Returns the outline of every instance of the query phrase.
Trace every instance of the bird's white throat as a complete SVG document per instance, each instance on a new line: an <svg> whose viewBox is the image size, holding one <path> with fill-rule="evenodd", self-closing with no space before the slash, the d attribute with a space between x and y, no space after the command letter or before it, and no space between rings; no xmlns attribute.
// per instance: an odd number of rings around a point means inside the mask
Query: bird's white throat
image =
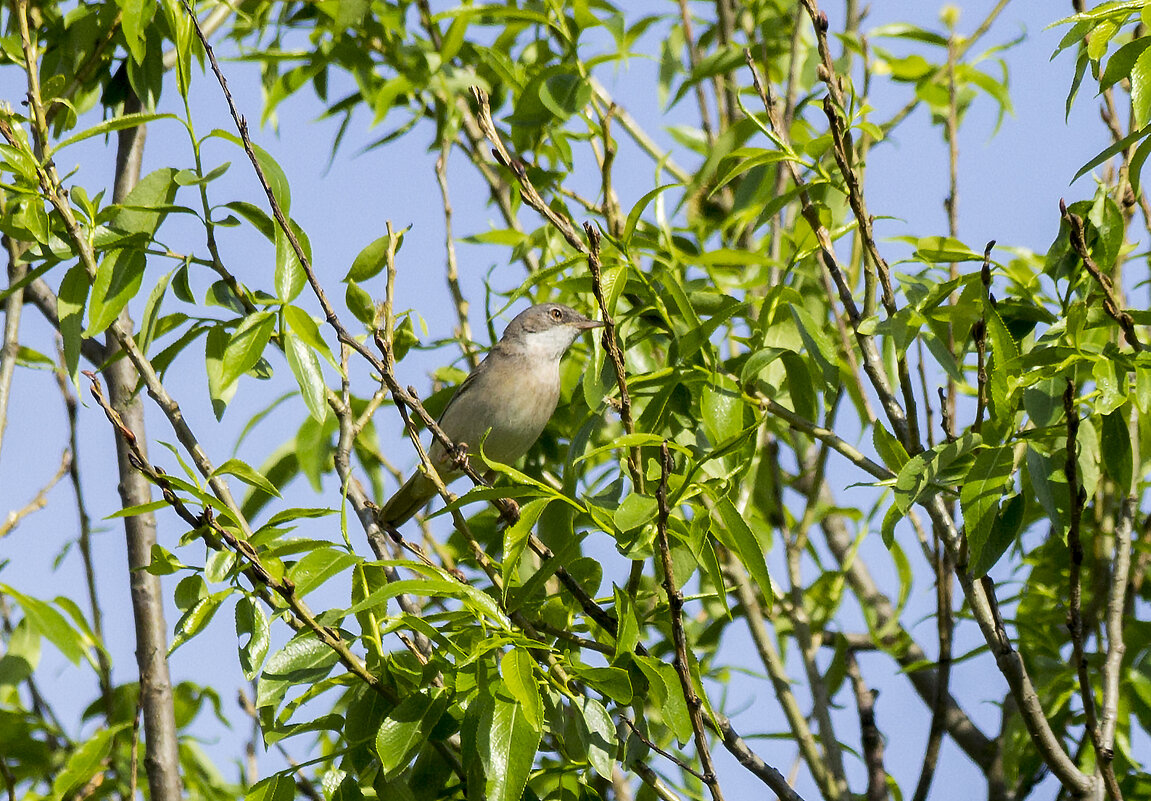
<svg viewBox="0 0 1151 801"><path fill-rule="evenodd" d="M559 325L539 331L535 331L525 334L516 344L516 352L533 359L545 359L558 362L579 334L579 330L570 325Z"/></svg>

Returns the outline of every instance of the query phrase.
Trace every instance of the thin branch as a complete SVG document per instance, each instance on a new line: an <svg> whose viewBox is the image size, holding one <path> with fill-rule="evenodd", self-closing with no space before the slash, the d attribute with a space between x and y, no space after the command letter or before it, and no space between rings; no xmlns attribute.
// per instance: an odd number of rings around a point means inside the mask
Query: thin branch
<svg viewBox="0 0 1151 801"><path fill-rule="evenodd" d="M523 200L549 222L578 253L585 254L587 249L573 222L550 207L542 197L529 178L524 163L512 157L504 145L492 118L487 92L474 85L470 91L478 106L478 123L483 134L493 146L493 155L500 164L511 171L519 183Z"/></svg>
<svg viewBox="0 0 1151 801"><path fill-rule="evenodd" d="M72 452L66 449L62 456L60 466L54 475L36 494L27 504L19 509L10 511L5 519L0 522L0 540L10 534L23 519L47 506L47 495L52 489L70 469L72 462Z"/></svg>
<svg viewBox="0 0 1151 801"><path fill-rule="evenodd" d="M661 478L657 493L658 514L657 521L657 538L664 576L664 587L668 600L670 621L675 653L674 663L688 711L694 735L696 748L703 772L699 779L709 788L713 801L723 801L724 797L716 774L704 725L701 700L695 689L688 659L688 645L683 623L683 596L676 584L667 527L670 512L667 499L667 483L672 470L672 458L666 442L661 445Z"/></svg>
<svg viewBox="0 0 1151 801"><path fill-rule="evenodd" d="M589 223L585 223L584 227L589 243L587 258L589 270L591 274L593 292L601 311L604 327L601 342L612 362L620 395L620 415L625 432L630 435L635 431L623 352L620 346L615 321L608 307L602 284L602 266L600 260L600 235L597 229ZM641 450L637 445L629 449L628 468L636 491L643 493L645 484L642 469Z"/></svg>
<svg viewBox="0 0 1151 801"><path fill-rule="evenodd" d="M22 291L15 291L5 300L3 337L0 343L0 453L2 451L3 440L8 418L8 407L12 382L19 350L19 329L24 300ZM18 258L17 249L13 247L9 238L6 234L3 238L9 249L8 279L10 287L15 285L24 278L28 266Z"/></svg>
<svg viewBox="0 0 1151 801"><path fill-rule="evenodd" d="M621 720L642 743L648 748L672 762L679 768L702 782L706 781L705 776L686 762L670 752L660 747L641 732L634 722L625 716L621 716Z"/></svg>
<svg viewBox="0 0 1151 801"><path fill-rule="evenodd" d="M446 139L441 142L440 153L435 162L435 172L441 195L444 214L446 265L446 280L456 313L458 325L455 333L469 365L473 369L478 365L479 359L473 341L473 336L468 316L469 305L460 288L457 258L452 226L453 208L451 203L447 175L447 161L451 151L450 141Z"/></svg>
<svg viewBox="0 0 1151 801"><path fill-rule="evenodd" d="M849 650L846 655L847 672L851 680L860 722L862 749L868 776L867 801L885 801L890 797L887 786L887 774L884 764L884 743L883 738L876 724L874 706L878 691L869 689L864 682L854 653Z"/></svg>
<svg viewBox="0 0 1151 801"><path fill-rule="evenodd" d="M819 247L821 261L832 278L842 306L854 333L863 359L864 370L875 391L897 437L905 443L910 441L908 417L894 395L887 377L881 356L873 338L859 330L862 319L851 289L836 255L830 233L820 218L818 209L813 205L802 176L793 160L786 158L785 163L790 171L793 182L799 190L802 215L815 235ZM778 142L790 152L786 133L783 129L749 52L744 53L752 75L753 85L763 104Z"/></svg>
<svg viewBox="0 0 1151 801"><path fill-rule="evenodd" d="M1081 218L1068 211L1064 201L1060 199L1060 211L1070 230L1070 243L1088 271L1098 284L1103 294L1105 312L1119 325L1134 351L1141 352L1144 348L1136 330L1134 321L1130 314L1121 308L1115 294L1115 289L1109 276L1105 275L1091 256L1085 240L1084 225Z"/></svg>
<svg viewBox="0 0 1151 801"><path fill-rule="evenodd" d="M723 566L724 572L734 585L737 597L743 610L743 617L760 659L772 683L774 691L786 718L792 735L806 764L822 795L826 798L834 797L838 792L817 745L816 740L793 692L783 659L779 653L764 623L764 614L746 571L732 553L726 552Z"/></svg>

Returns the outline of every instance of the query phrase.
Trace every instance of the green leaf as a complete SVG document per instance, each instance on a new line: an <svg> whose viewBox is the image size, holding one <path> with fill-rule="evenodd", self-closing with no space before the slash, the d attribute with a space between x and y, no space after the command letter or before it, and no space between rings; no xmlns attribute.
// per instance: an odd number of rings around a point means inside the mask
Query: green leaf
<svg viewBox="0 0 1151 801"><path fill-rule="evenodd" d="M277 225L274 238L276 255L275 270L275 285L277 298L284 303L289 303L297 298L308 281L302 265L286 234ZM294 234L305 256L310 260L310 243L304 231L297 226L294 222L290 222Z"/></svg>
<svg viewBox="0 0 1151 801"><path fill-rule="evenodd" d="M288 577L296 586L296 595L303 597L332 577L346 570L359 562L359 558L354 554L332 548L316 548L304 555L288 572Z"/></svg>
<svg viewBox="0 0 1151 801"><path fill-rule="evenodd" d="M577 704L588 733L588 754L590 763L597 774L605 780L611 781L615 765L616 741L616 729L611 717L601 703L591 697L580 697Z"/></svg>
<svg viewBox="0 0 1151 801"><path fill-rule="evenodd" d="M258 602L250 596L243 596L238 601L235 610L235 628L238 641L246 636L250 638L239 645L239 658L244 677L251 682L259 673L270 644L270 628L266 617Z"/></svg>
<svg viewBox="0 0 1151 801"><path fill-rule="evenodd" d="M622 705L627 705L631 703L634 697L634 691L628 672L620 667L589 667L572 664L571 669L578 678L593 689Z"/></svg>
<svg viewBox="0 0 1151 801"><path fill-rule="evenodd" d="M376 308L370 294L353 281L348 281L345 292L345 301L350 312L363 324L370 327L375 325L376 313Z"/></svg>
<svg viewBox="0 0 1151 801"><path fill-rule="evenodd" d="M980 450L965 478L960 491L961 506L969 549L969 561L974 563L979 561L999 512L1000 501L1010 487L1010 479L1013 471L1014 447L1007 445Z"/></svg>
<svg viewBox="0 0 1151 801"><path fill-rule="evenodd" d="M111 728L100 730L85 738L83 742L71 752L62 768L56 775L52 782L52 797L61 799L68 798L77 790L95 776L105 758L110 754L115 736L128 725L122 724Z"/></svg>
<svg viewBox="0 0 1151 801"><path fill-rule="evenodd" d="M1026 500L1024 495L1017 494L1010 497L999 509L986 541L978 559L972 561L969 568L973 577L981 577L989 571L1015 540L1022 526L1025 516Z"/></svg>
<svg viewBox="0 0 1151 801"><path fill-rule="evenodd" d="M140 289L146 265L146 257L143 251L132 249L123 249L109 252L99 265L88 302L88 324L84 337L92 337L105 331Z"/></svg>
<svg viewBox="0 0 1151 801"><path fill-rule="evenodd" d="M53 153L57 153L68 146L92 137L102 136L108 133L135 127L163 119L178 119L175 115L168 113L132 113L104 121L92 127L79 132L57 143L53 148Z"/></svg>
<svg viewBox="0 0 1151 801"><path fill-rule="evenodd" d="M222 368L220 380L222 388L230 387L242 375L254 367L260 358L276 327L276 319L274 313L269 311L258 311L246 317L229 340L222 357Z"/></svg>
<svg viewBox="0 0 1151 801"><path fill-rule="evenodd" d="M394 778L398 771L405 767L424 743L447 707L447 692L440 688L431 688L406 696L385 718L375 738L375 749L381 761L381 766L386 777Z"/></svg>
<svg viewBox="0 0 1151 801"><path fill-rule="evenodd" d="M277 774L268 777L251 786L244 795L245 801L294 801L297 789L294 778L289 775L281 775Z"/></svg>
<svg viewBox="0 0 1151 801"><path fill-rule="evenodd" d="M621 238L621 245L626 250L630 243L640 219L647 206L657 197L668 189L683 185L677 182L663 185L651 190L642 196L631 209L626 220L624 232Z"/></svg>
<svg viewBox="0 0 1151 801"><path fill-rule="evenodd" d="M500 673L508 690L520 706L528 723L537 731L542 731L543 719L543 705L537 680L535 674L535 661L527 651L520 648L512 648L500 660Z"/></svg>
<svg viewBox="0 0 1151 801"><path fill-rule="evenodd" d="M232 590L225 590L199 599L196 603L186 610L175 626L175 634L168 650L169 657L178 648L201 632L210 622L224 599L230 594Z"/></svg>
<svg viewBox="0 0 1151 801"><path fill-rule="evenodd" d="M1119 141L1114 143L1102 151L1080 168L1070 182L1074 183L1079 178L1114 156L1124 151L1129 147L1151 133L1151 125L1144 125Z"/></svg>
<svg viewBox="0 0 1151 801"><path fill-rule="evenodd" d="M763 548L742 516L727 497L719 497L716 502L712 511L718 515L724 529L731 537L718 537L735 552L764 597L767 611L771 609L774 596Z"/></svg>
<svg viewBox="0 0 1151 801"><path fill-rule="evenodd" d="M260 677L257 688L257 707L276 706L289 688L318 682L326 677L338 660L336 652L317 639L311 631L306 630L296 636L269 658Z"/></svg>
<svg viewBox="0 0 1151 801"><path fill-rule="evenodd" d="M530 501L521 507L519 520L504 530L502 573L505 589L505 598L511 583L511 577L515 575L521 557L536 523L552 498L538 498Z"/></svg>
<svg viewBox="0 0 1151 801"><path fill-rule="evenodd" d="M918 454L910 459L899 472L895 486L895 501L901 513L905 513L926 494L939 491L942 487L935 482L955 462L968 454L982 443L981 437L974 433L968 433L953 442L943 443L928 451Z"/></svg>
<svg viewBox="0 0 1151 801"><path fill-rule="evenodd" d="M211 476L226 475L233 475L245 483L258 488L267 493L276 497L281 497L279 491L266 477L250 466L238 459L233 458L228 460L214 469Z"/></svg>
<svg viewBox="0 0 1151 801"><path fill-rule="evenodd" d="M151 238L170 209L174 201L179 185L175 182L176 168L165 167L153 171L140 180L124 199L111 222L111 227L118 231L129 234L139 234Z"/></svg>
<svg viewBox="0 0 1151 801"><path fill-rule="evenodd" d="M1133 449L1127 421L1129 417L1129 406L1125 404L1102 417L1101 452L1106 456L1102 459L1104 470L1116 484L1119 495L1127 495L1132 489L1133 467Z"/></svg>
<svg viewBox="0 0 1151 801"><path fill-rule="evenodd" d="M140 351L146 355L156 335L161 305L169 283L176 270L173 270L163 276L149 294L144 311L137 340Z"/></svg>
<svg viewBox="0 0 1151 801"><path fill-rule="evenodd" d="M359 282L365 281L373 277L385 268L386 264L385 259L390 239L388 234L375 240L363 249L356 257L344 280Z"/></svg>
<svg viewBox="0 0 1151 801"><path fill-rule="evenodd" d="M81 345L83 338L83 313L90 287L89 277L82 264L78 263L70 268L63 278L57 299L57 312L64 353L66 369L74 384L78 383L78 368Z"/></svg>
<svg viewBox="0 0 1151 801"><path fill-rule="evenodd" d="M78 664L83 657L88 644L84 636L70 625L64 615L46 602L23 594L6 585L0 585L0 593L7 595L19 604L24 613L24 619L31 628L49 640L72 664Z"/></svg>
<svg viewBox="0 0 1151 801"><path fill-rule="evenodd" d="M150 551L150 559L146 569L149 574L158 576L169 575L188 568L188 566L184 564L172 553L157 543L152 543Z"/></svg>
<svg viewBox="0 0 1151 801"><path fill-rule="evenodd" d="M983 255L974 251L959 240L948 237L938 236L930 236L918 240L914 254L914 258L929 263L945 263L967 261L983 261Z"/></svg>
<svg viewBox="0 0 1151 801"><path fill-rule="evenodd" d="M612 515L613 521L621 532L631 531L655 518L658 510L656 499L635 493L631 493L624 498Z"/></svg>
<svg viewBox="0 0 1151 801"><path fill-rule="evenodd" d="M701 403L703 414L702 426L713 446L719 445L738 435L744 429L744 406L740 390L732 379L719 373L712 375L712 381L703 388Z"/></svg>
<svg viewBox="0 0 1151 801"><path fill-rule="evenodd" d="M497 693L491 706L483 711L490 713L480 720L477 747L484 773L485 796L488 801L520 801L540 743L541 735L530 723L519 703L505 698Z"/></svg>
<svg viewBox="0 0 1151 801"><path fill-rule="evenodd" d="M297 336L290 332L285 332L284 338L287 361L299 388L309 413L317 422L322 423L327 416L326 389L319 360L315 352Z"/></svg>
<svg viewBox="0 0 1151 801"><path fill-rule="evenodd" d="M898 473L906 464L910 458L902 443L880 423L876 422L873 426L872 440L876 451L885 465L894 472Z"/></svg>

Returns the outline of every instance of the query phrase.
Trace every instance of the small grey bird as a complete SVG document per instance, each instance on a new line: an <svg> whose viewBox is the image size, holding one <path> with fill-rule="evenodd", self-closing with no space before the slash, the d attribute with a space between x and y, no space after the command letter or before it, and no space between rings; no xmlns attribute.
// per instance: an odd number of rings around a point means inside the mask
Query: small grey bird
<svg viewBox="0 0 1151 801"><path fill-rule="evenodd" d="M519 459L538 438L557 406L560 390L559 365L562 357L581 332L602 326L563 304L549 303L532 306L515 317L507 326L501 339L458 388L437 423L454 443L467 443L471 463L480 473L487 469L480 454L481 442L485 453L499 463L510 464ZM403 524L436 494L435 484L418 469L381 509L378 519L383 526L395 528ZM428 455L445 484L462 475L438 440L433 442Z"/></svg>

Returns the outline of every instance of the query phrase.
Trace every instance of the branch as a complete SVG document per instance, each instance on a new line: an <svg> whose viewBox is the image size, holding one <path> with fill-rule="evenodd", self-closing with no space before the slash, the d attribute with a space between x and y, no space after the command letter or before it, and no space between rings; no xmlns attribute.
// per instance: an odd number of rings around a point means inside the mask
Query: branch
<svg viewBox="0 0 1151 801"><path fill-rule="evenodd" d="M713 801L723 801L724 797L717 778L706 735L702 710L702 702L695 689L688 659L688 646L683 624L683 596L676 584L667 527L670 512L667 499L667 486L672 467L672 457L665 441L661 446L661 479L657 492L658 515L657 522L657 538L664 576L664 588L668 598L670 620L675 653L674 663L678 675L694 733L696 748L703 772L700 778L710 791Z"/></svg>
<svg viewBox="0 0 1151 801"><path fill-rule="evenodd" d="M494 124L487 94L480 87L472 86L471 93L479 108L478 123L483 134L493 146L493 155L500 164L510 170L515 176L521 188L521 196L526 203L547 219L573 248L581 254L587 253L587 248L581 239L575 226L571 220L552 209L544 200L532 183L527 174L525 165L519 160L512 157L504 145Z"/></svg>
<svg viewBox="0 0 1151 801"><path fill-rule="evenodd" d="M600 235L597 229L589 223L584 223L584 229L588 238L589 247L587 257L588 265L592 280L592 289L601 311L604 327L601 342L612 362L620 395L620 414L625 432L630 435L634 433L634 422L632 416L632 408L623 353L618 340L616 324L607 304L603 289L602 270L600 259ZM636 445L629 450L628 467L635 488L639 493L644 493L644 477L642 471L641 449Z"/></svg>
<svg viewBox="0 0 1151 801"><path fill-rule="evenodd" d="M1060 200L1060 209L1063 219L1068 223L1070 231L1070 243L1088 271L1098 284L1103 293L1105 311L1120 327L1134 351L1140 352L1145 349L1136 330L1134 321L1130 314L1121 308L1116 298L1111 279L1103 273L1091 256L1085 240L1083 220L1067 210L1065 202Z"/></svg>
<svg viewBox="0 0 1151 801"><path fill-rule="evenodd" d="M71 468L73 460L71 450L64 450L60 466L54 476L36 494L25 506L17 510L10 511L5 519L0 522L0 540L6 536L26 517L44 508L47 504L47 496L49 492Z"/></svg>
<svg viewBox="0 0 1151 801"><path fill-rule="evenodd" d="M889 797L886 780L887 774L884 764L884 745L883 738L875 723L874 703L879 691L869 689L864 682L855 655L851 650L846 653L847 672L851 679L861 728L861 743L868 776L867 801L886 801Z"/></svg>

